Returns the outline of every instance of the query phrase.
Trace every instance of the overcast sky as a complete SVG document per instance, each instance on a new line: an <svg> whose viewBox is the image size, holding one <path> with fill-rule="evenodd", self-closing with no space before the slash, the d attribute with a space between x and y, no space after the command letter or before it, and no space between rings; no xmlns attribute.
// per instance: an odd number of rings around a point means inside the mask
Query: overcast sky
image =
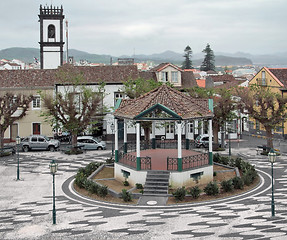
<svg viewBox="0 0 287 240"><path fill-rule="evenodd" d="M256 54L280 52L287 50L287 31L286 27L287 19L287 0L281 0L83 0L79 1L73 0L12 0L6 1L0 0L0 17L1 27L0 49L12 47L32 47L39 48L39 28L38 17L40 4L58 6L63 5L65 17L69 20L69 48L85 51L97 54L108 54L112 56L159 53L169 50L181 53L188 44L195 53L201 52L208 42L215 52L225 52L234 53L239 51Z"/></svg>

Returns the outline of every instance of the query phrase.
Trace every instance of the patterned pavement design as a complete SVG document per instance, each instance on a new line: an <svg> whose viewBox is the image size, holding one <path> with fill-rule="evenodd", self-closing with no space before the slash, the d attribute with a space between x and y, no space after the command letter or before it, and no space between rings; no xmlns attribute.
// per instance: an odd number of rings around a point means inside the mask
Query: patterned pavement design
<svg viewBox="0 0 287 240"><path fill-rule="evenodd" d="M71 187L73 176L79 167L83 167L92 161L103 161L109 157L108 151L94 152L88 153L83 156L69 156L59 153L42 152L24 153L20 154L20 175L21 181L17 182L13 174L16 170L17 163L16 158L9 158L1 159L0 169L2 173L1 180L16 187L21 184L24 186L14 190L20 196L13 196L9 193L5 194L6 188L1 194L0 203L4 208L0 207L0 239L148 239L262 239L287 239L287 157L280 156L274 165L275 187L275 206L276 216L271 218L271 187L270 164L266 157L257 155L255 150L243 149L238 149L238 152L242 152L259 171L261 178L261 183L256 189L244 194L214 201L163 206L144 206L117 204L102 202L82 197L73 191ZM57 224L52 226L52 199L51 178L48 167L52 158L56 159L59 167L56 177L56 196ZM33 177L35 182L32 189L25 189L26 185L33 183Z"/></svg>

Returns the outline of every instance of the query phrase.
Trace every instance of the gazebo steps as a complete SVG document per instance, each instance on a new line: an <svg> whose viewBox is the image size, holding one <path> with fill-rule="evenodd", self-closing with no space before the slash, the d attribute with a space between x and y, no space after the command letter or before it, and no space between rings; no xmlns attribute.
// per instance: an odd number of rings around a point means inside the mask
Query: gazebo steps
<svg viewBox="0 0 287 240"><path fill-rule="evenodd" d="M170 173L167 171L148 171L147 174L146 181L144 187L144 195L149 195L160 196L167 195L168 193L169 181L169 177Z"/></svg>

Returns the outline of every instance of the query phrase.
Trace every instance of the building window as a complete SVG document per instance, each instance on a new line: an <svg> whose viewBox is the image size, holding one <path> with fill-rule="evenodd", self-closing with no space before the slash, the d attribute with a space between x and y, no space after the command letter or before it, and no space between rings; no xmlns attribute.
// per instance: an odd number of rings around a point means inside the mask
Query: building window
<svg viewBox="0 0 287 240"><path fill-rule="evenodd" d="M117 101L120 99L124 99L125 97L125 95L124 94L119 92L115 92L114 95L114 106L116 106Z"/></svg>
<svg viewBox="0 0 287 240"><path fill-rule="evenodd" d="M39 123L33 123L33 134L37 135L41 134L41 129L40 131L41 124Z"/></svg>
<svg viewBox="0 0 287 240"><path fill-rule="evenodd" d="M189 127L188 130L189 133L193 133L193 123L189 123L188 126Z"/></svg>
<svg viewBox="0 0 287 240"><path fill-rule="evenodd" d="M161 80L163 82L167 82L168 80L168 72L161 72L161 77L162 75Z"/></svg>
<svg viewBox="0 0 287 240"><path fill-rule="evenodd" d="M55 26L51 24L48 26L48 38L53 38L54 40L55 36Z"/></svg>
<svg viewBox="0 0 287 240"><path fill-rule="evenodd" d="M172 71L171 74L172 82L173 82L177 83L178 81L178 72L174 71Z"/></svg>
<svg viewBox="0 0 287 240"><path fill-rule="evenodd" d="M266 86L266 76L265 71L262 71L262 85L265 86Z"/></svg>
<svg viewBox="0 0 287 240"><path fill-rule="evenodd" d="M39 109L41 106L41 101L40 96L36 96L33 98L32 107L34 109Z"/></svg>

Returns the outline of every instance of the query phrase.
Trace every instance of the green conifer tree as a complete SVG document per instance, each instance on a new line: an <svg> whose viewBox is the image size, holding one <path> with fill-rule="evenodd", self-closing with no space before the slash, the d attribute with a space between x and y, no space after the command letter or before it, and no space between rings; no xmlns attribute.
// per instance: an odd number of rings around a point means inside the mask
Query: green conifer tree
<svg viewBox="0 0 287 240"><path fill-rule="evenodd" d="M215 57L212 49L211 49L209 44L208 43L206 47L202 52L206 53L205 54L205 55L204 59L200 68L201 71L206 71L213 70L214 72L215 68Z"/></svg>

